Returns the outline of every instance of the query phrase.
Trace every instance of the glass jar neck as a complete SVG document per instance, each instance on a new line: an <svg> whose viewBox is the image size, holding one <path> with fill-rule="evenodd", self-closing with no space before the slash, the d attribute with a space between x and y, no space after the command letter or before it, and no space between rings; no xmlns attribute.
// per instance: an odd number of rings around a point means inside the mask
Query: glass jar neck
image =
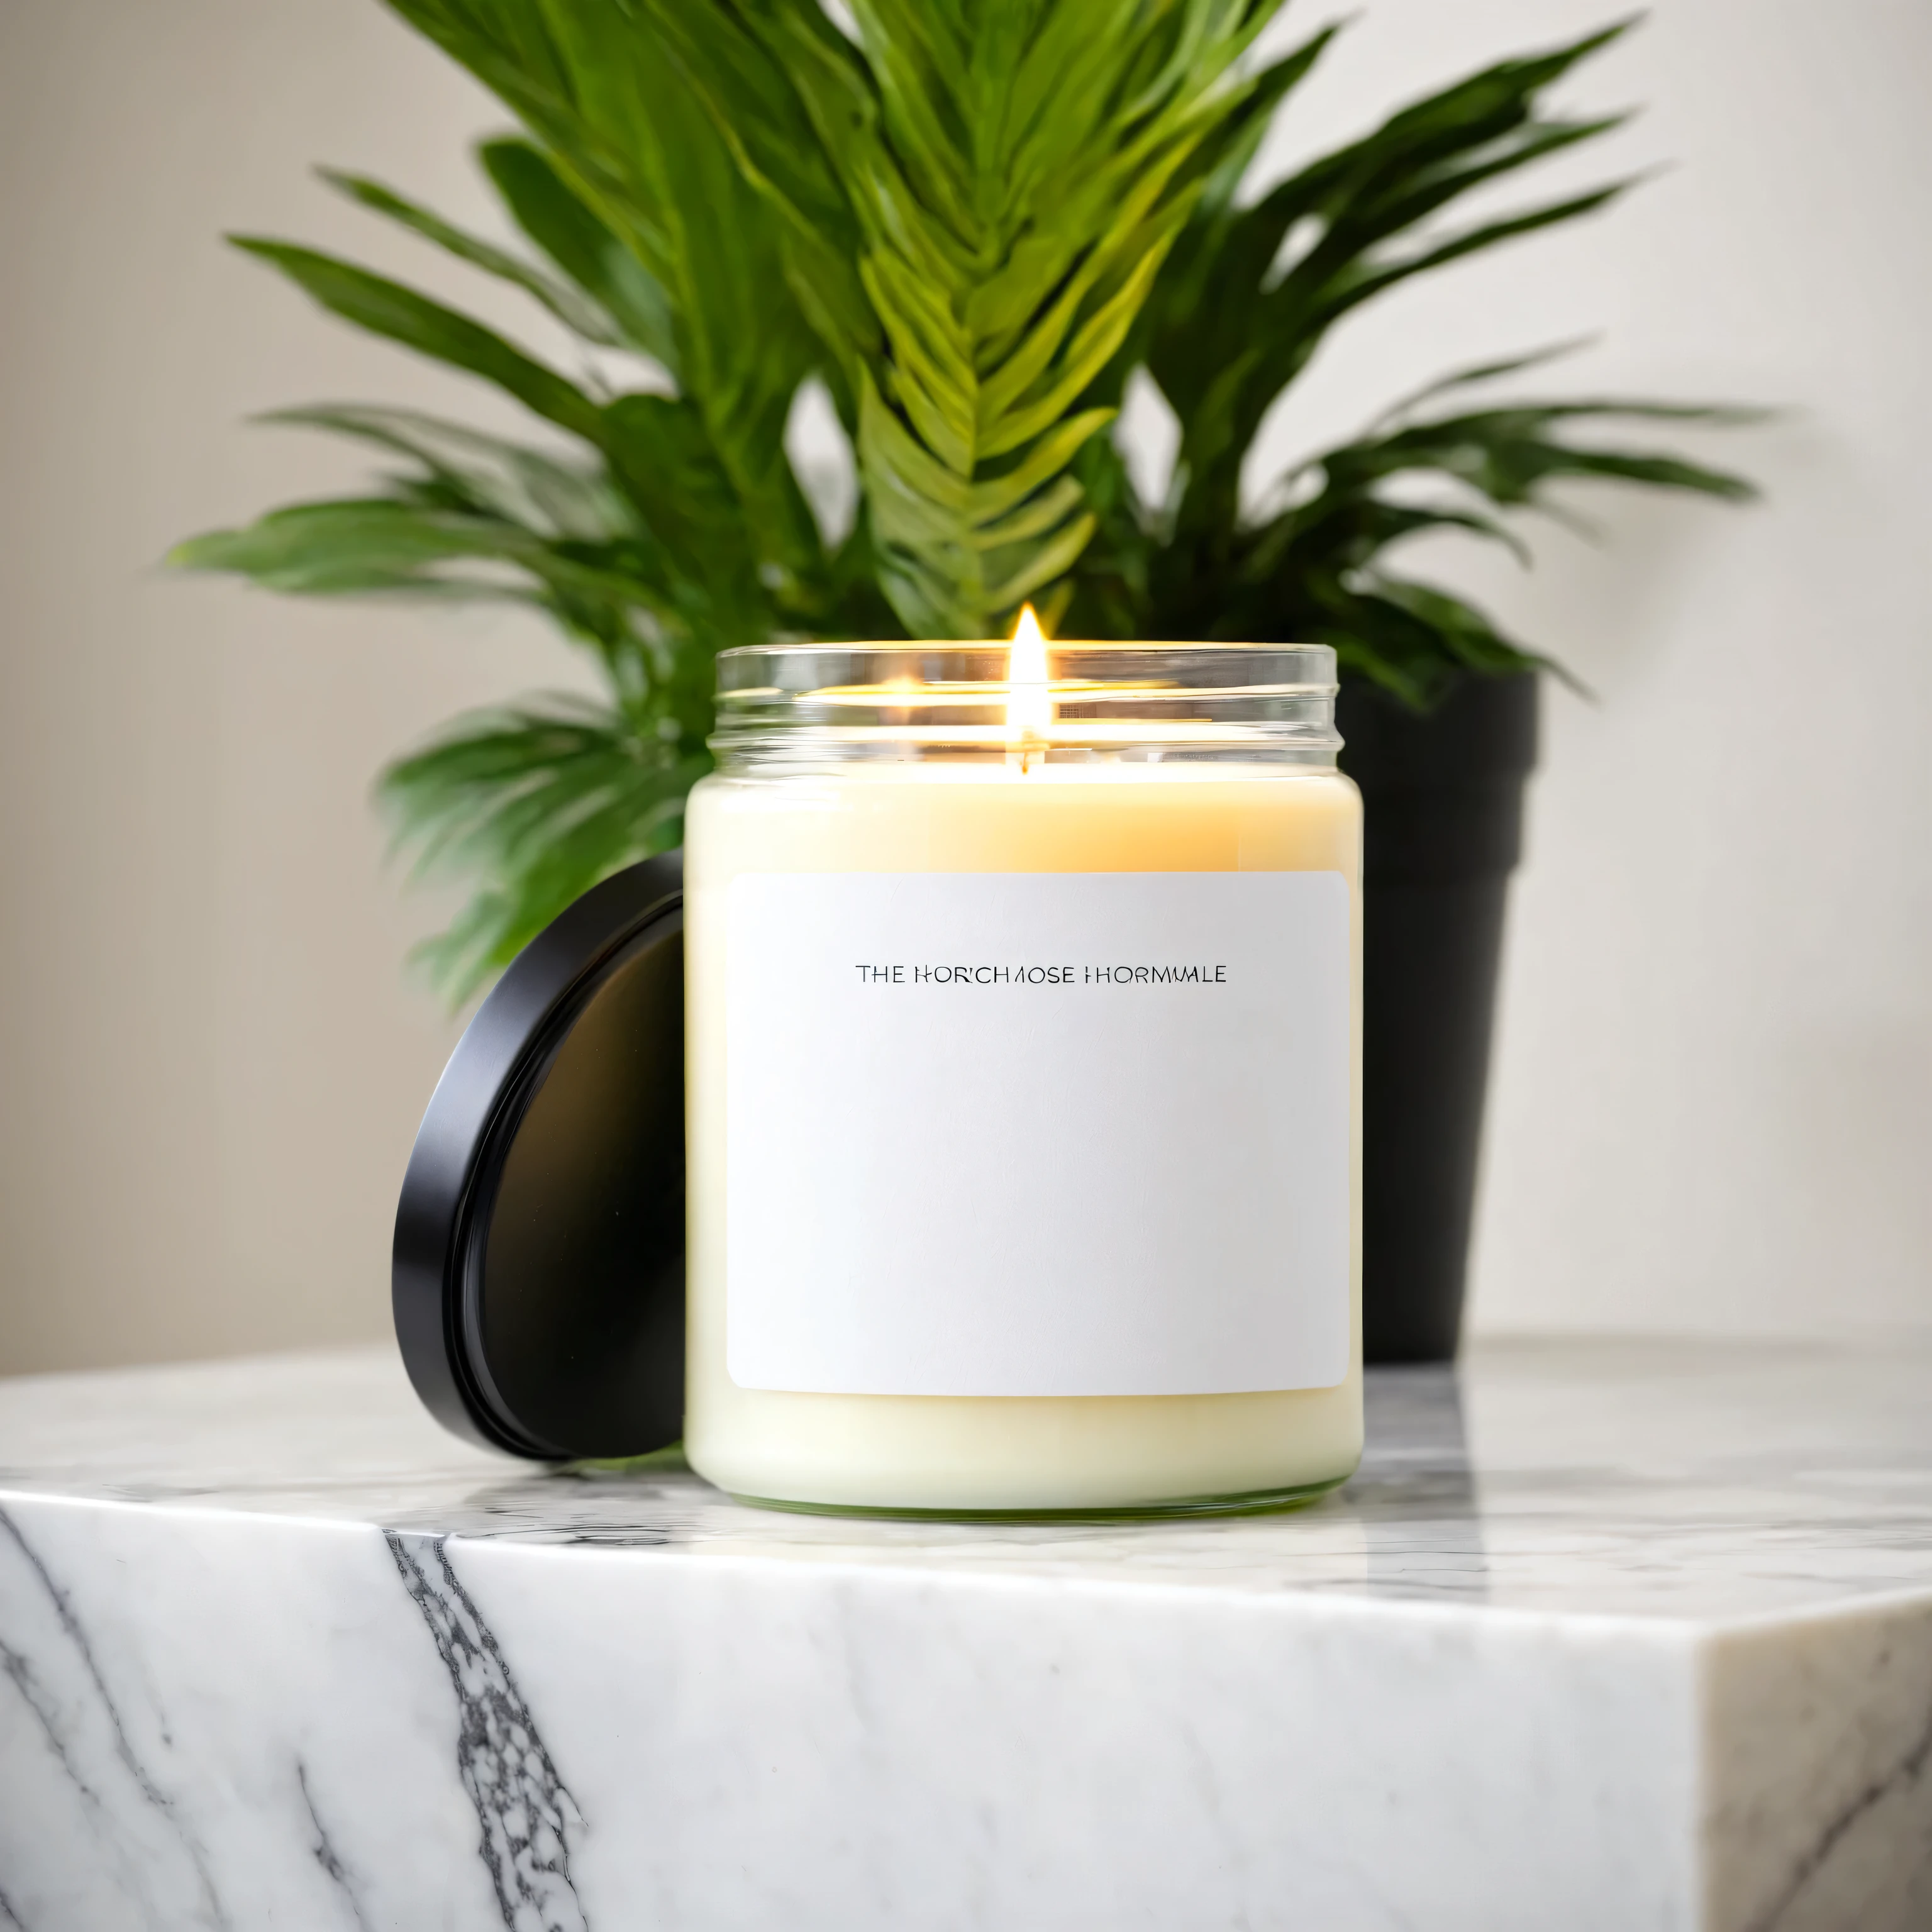
<svg viewBox="0 0 1932 1932"><path fill-rule="evenodd" d="M1005 645L905 642L739 648L719 654L718 728L710 742L725 772L834 764L1262 764L1331 768L1341 742L1334 727L1336 658L1329 646L1204 644L1051 644L1028 669Z"/></svg>

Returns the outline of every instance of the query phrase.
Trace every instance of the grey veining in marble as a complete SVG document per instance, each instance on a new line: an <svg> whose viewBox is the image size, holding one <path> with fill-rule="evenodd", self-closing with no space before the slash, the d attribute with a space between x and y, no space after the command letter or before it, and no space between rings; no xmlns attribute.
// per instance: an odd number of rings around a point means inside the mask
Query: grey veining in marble
<svg viewBox="0 0 1932 1932"><path fill-rule="evenodd" d="M1370 1455L1345 1492L1303 1514L1218 1522L994 1528L788 1516L736 1506L687 1474L540 1473L454 1442L421 1414L391 1358L378 1352L0 1383L0 1928L96 1932L128 1928L1283 1928L1621 1932L1925 1932L1932 1919L1932 1347L1905 1341L1869 1348L1618 1343L1489 1346L1462 1370L1380 1372L1372 1379Z"/></svg>

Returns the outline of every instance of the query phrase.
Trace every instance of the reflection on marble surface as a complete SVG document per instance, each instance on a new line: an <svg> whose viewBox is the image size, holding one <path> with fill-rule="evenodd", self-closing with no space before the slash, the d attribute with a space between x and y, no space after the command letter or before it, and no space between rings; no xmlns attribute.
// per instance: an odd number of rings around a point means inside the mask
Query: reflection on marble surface
<svg viewBox="0 0 1932 1932"><path fill-rule="evenodd" d="M545 1470L467 1447L446 1436L417 1408L398 1365L386 1350L0 1383L0 1489L368 1522L429 1533L1016 1573L1136 1575L1267 1591L1286 1588L1599 1614L1733 1620L1932 1584L1932 1345L1910 1339L1882 1349L1684 1342L1490 1343L1462 1368L1378 1370L1370 1379L1370 1446L1360 1473L1336 1498L1299 1514L1237 1520L995 1527L800 1516L739 1506L684 1472L632 1477Z"/></svg>
<svg viewBox="0 0 1932 1932"><path fill-rule="evenodd" d="M718 1928L1262 1927L1926 1932L1932 1904L1932 1347L1907 1341L1879 1349L1618 1343L1489 1346L1461 1371L1382 1371L1372 1378L1370 1454L1346 1490L1299 1515L1216 1521L998 1527L821 1519L742 1508L682 1472L632 1477L536 1471L453 1442L423 1416L386 1352L0 1382L0 1928Z"/></svg>

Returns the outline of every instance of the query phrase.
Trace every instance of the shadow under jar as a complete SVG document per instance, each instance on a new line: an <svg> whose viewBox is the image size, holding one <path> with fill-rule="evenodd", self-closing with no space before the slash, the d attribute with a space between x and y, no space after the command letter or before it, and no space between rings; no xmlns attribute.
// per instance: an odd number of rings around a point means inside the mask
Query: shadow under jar
<svg viewBox="0 0 1932 1932"><path fill-rule="evenodd" d="M686 1445L699 1472L741 1498L793 1507L963 1516L1184 1512L1278 1506L1319 1494L1351 1473L1361 1453L1360 1270L1360 801L1336 764L1334 656L1326 647L1064 644L1035 648L910 643L742 649L721 655L718 770L690 797L686 852L689 1317Z"/></svg>

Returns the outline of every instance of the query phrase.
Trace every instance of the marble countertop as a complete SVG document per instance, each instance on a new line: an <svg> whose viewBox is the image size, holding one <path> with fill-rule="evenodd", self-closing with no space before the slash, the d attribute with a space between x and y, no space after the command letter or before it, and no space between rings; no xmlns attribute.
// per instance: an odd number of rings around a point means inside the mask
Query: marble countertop
<svg viewBox="0 0 1932 1932"><path fill-rule="evenodd" d="M429 1420L388 1349L0 1382L0 1927L32 1932L366 1932L378 1925L473 1932L1924 1932L1932 1910L1932 1340L1861 1345L1486 1342L1459 1369L1373 1372L1365 1465L1342 1491L1300 1514L1216 1520L992 1526L796 1516L736 1505L686 1472L548 1472L463 1445Z"/></svg>
<svg viewBox="0 0 1932 1932"><path fill-rule="evenodd" d="M0 1490L344 1521L434 1534L712 1556L1133 1580L1252 1592L1321 1592L1484 1610L1727 1622L1827 1608L1891 1592L1932 1592L1932 1340L1905 1337L1879 1346L1673 1341L1499 1341L1476 1346L1460 1370L1381 1370L1370 1376L1370 1445L1361 1472L1336 1497L1296 1514L1162 1523L985 1526L797 1516L737 1505L688 1472L552 1472L471 1448L443 1433L418 1407L392 1352L383 1348L0 1382Z"/></svg>

